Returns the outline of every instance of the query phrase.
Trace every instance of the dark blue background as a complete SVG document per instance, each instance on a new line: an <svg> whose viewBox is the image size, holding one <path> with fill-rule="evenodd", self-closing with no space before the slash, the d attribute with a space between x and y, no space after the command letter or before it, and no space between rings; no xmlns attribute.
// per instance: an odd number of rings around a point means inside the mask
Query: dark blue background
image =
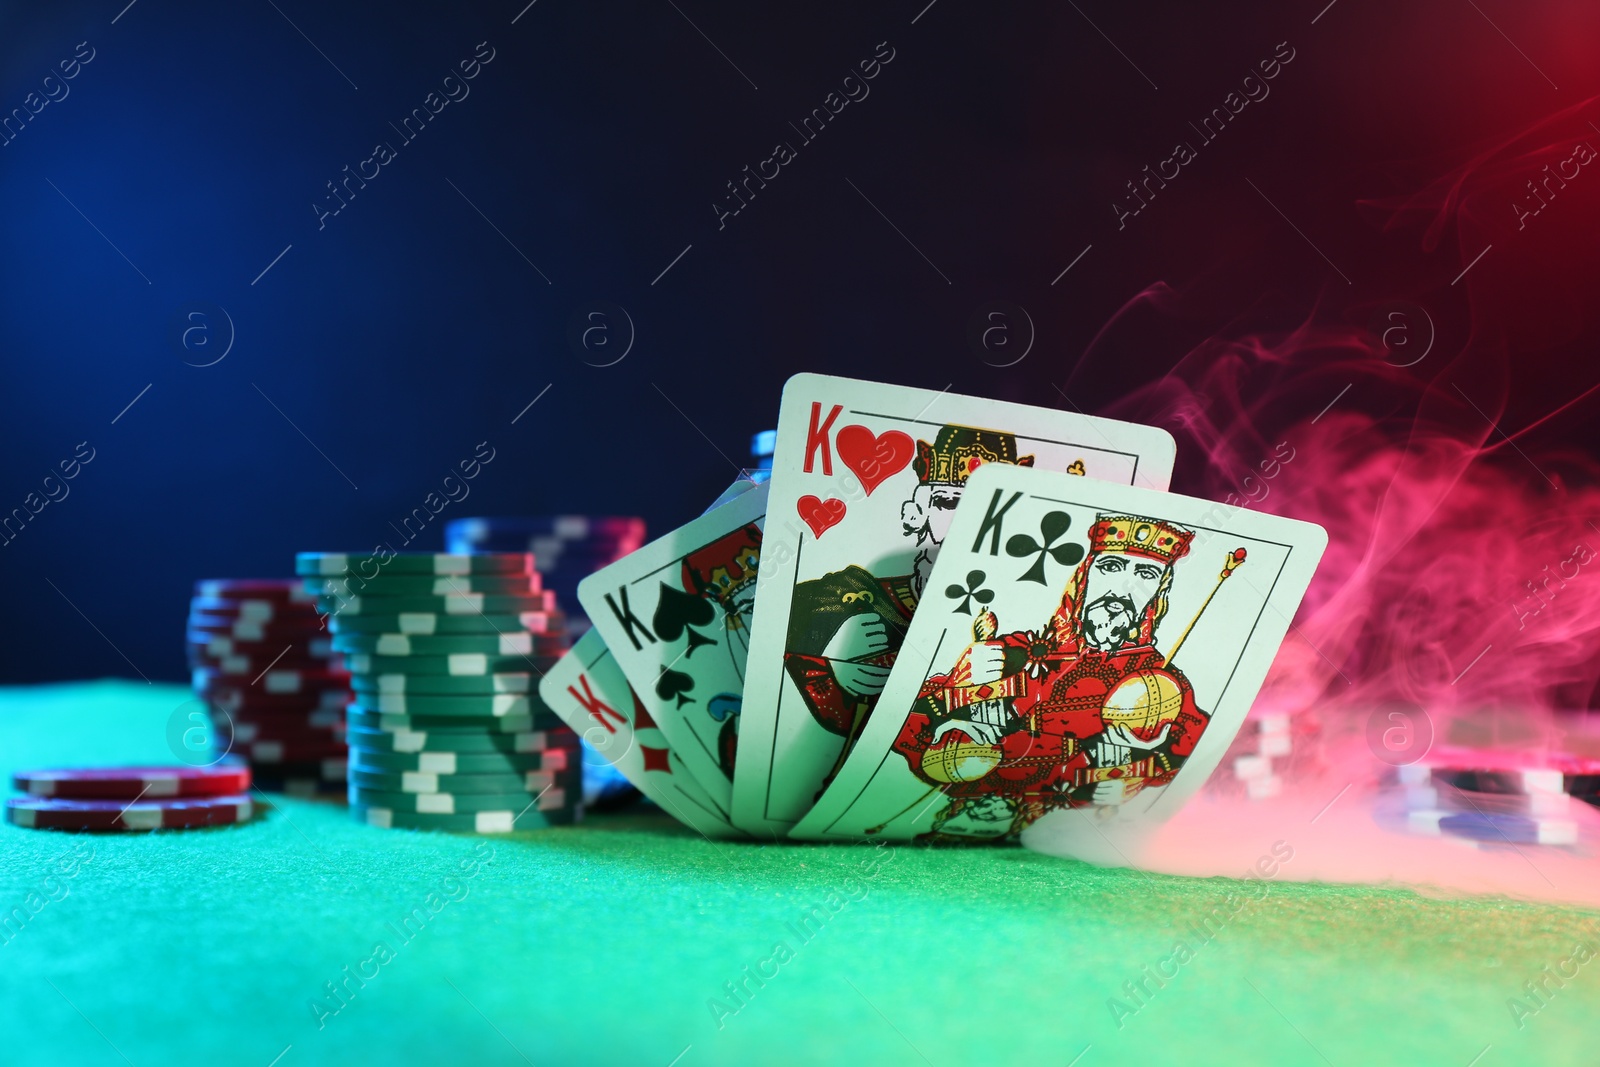
<svg viewBox="0 0 1600 1067"><path fill-rule="evenodd" d="M1265 190L1365 290L1395 295L1373 279L1421 269L1416 241L1391 241L1358 216L1355 200L1391 189L1375 163L1527 120L1513 93L1548 90L1476 15L1435 4L1401 16L1348 0L1312 25L1324 2L1217 5L977 5L951 0L783 7L680 0L619 5L547 0L464 5L112 2L0 7L0 109L8 113L84 40L96 56L0 155L0 510L9 512L85 439L97 458L0 553L6 601L0 680L182 675L182 617L193 578L285 574L296 549L359 549L377 542L483 440L497 456L420 547L440 547L445 520L477 513L638 513L657 533L698 512L743 464L750 434L774 424L781 381L798 370L834 372L1061 406L1059 384L1090 412L1162 372L1196 341L1248 313L1287 324L1344 284L1243 178ZM1259 105L1120 233L1110 201L1286 38L1298 54ZM896 56L813 144L719 232L713 202L885 40ZM346 164L353 167L485 40L496 58L321 232L312 208ZM1158 279L1201 293L1203 314L1108 340L1091 366L1076 366L1089 341L1127 299ZM1026 307L1038 334L1030 356L1012 368L992 368L967 341L974 312L995 299ZM569 320L592 300L626 307L638 337L622 363L595 368L568 341ZM171 321L198 300L225 307L237 330L228 358L205 369L171 339ZM1566 100L1594 73L1581 53L1540 54Z"/></svg>

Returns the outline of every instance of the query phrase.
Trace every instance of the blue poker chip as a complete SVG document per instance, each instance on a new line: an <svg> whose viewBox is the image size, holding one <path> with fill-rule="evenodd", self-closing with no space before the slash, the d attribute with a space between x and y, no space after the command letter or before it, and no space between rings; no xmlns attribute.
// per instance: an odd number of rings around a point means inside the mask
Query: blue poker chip
<svg viewBox="0 0 1600 1067"><path fill-rule="evenodd" d="M1572 846L1579 842L1579 823L1575 818L1492 811L1455 811L1421 809L1399 812L1380 812L1377 816L1379 823L1390 828L1422 836L1454 837L1488 843Z"/></svg>

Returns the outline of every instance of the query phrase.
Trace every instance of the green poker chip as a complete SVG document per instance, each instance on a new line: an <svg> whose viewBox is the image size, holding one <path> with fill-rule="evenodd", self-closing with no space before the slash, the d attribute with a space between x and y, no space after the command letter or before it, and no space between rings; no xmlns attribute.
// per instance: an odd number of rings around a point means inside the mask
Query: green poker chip
<svg viewBox="0 0 1600 1067"><path fill-rule="evenodd" d="M441 815L471 814L489 811L503 811L515 815L531 812L558 814L570 808L575 799L562 787L552 787L539 793L520 792L509 794L455 794L445 793L427 794L388 792L349 787L348 794L350 804L418 814Z"/></svg>
<svg viewBox="0 0 1600 1067"><path fill-rule="evenodd" d="M546 812L531 810L521 814L509 811L491 811L451 815L419 813L351 803L350 811L355 819L370 826L384 828L448 832L495 833L542 829L576 822L578 817L575 809Z"/></svg>
<svg viewBox="0 0 1600 1067"><path fill-rule="evenodd" d="M498 716L452 716L387 713L366 710L358 705L353 705L345 711L349 729L406 730L429 732L453 731L478 733L491 732L511 734L565 727L559 717L548 713Z"/></svg>
<svg viewBox="0 0 1600 1067"><path fill-rule="evenodd" d="M381 773L405 771L420 771L444 775L521 774L530 771L552 771L566 770L576 762L570 755L570 748L558 747L539 752L508 752L466 753L446 751L406 752L401 753L373 751L352 747L349 753L348 770Z"/></svg>
<svg viewBox="0 0 1600 1067"><path fill-rule="evenodd" d="M389 615L414 612L453 615L514 615L526 612L550 612L557 609L554 594L547 590L540 593L525 595L460 594L413 596L381 596L367 595L340 597L323 594L316 597L318 609L331 618L371 614Z"/></svg>
<svg viewBox="0 0 1600 1067"><path fill-rule="evenodd" d="M454 575L526 574L534 572L534 558L528 553L358 553L298 552L295 561L295 574L301 576L339 576L350 575L365 579L383 575L437 576Z"/></svg>
<svg viewBox="0 0 1600 1067"><path fill-rule="evenodd" d="M532 730L510 733L455 730L350 728L346 733L346 740L351 749L371 753L411 753L434 752L479 753L530 753L556 749L571 749L577 746L576 736L569 731L551 730Z"/></svg>
<svg viewBox="0 0 1600 1067"><path fill-rule="evenodd" d="M336 633L331 640L332 650L344 653L359 653L387 657L434 656L473 653L495 656L531 656L541 652L548 655L549 640L542 642L526 631L509 631L504 634L423 636L392 633L376 634Z"/></svg>
<svg viewBox="0 0 1600 1067"><path fill-rule="evenodd" d="M362 693L352 706L366 711L378 713L441 717L490 717L525 716L548 710L528 694L459 695L421 695L385 693Z"/></svg>
<svg viewBox="0 0 1600 1067"><path fill-rule="evenodd" d="M554 666L559 657L550 655L492 655L481 653L464 653L433 655L381 656L362 653L346 653L344 666L350 673L374 675L394 674L448 676L485 676L500 673L542 673Z"/></svg>
<svg viewBox="0 0 1600 1067"><path fill-rule="evenodd" d="M355 596L387 596L396 597L457 595L473 593L507 596L525 596L543 592L541 575L535 572L531 574L492 575L446 575L442 576L381 574L370 579L353 576L303 578L302 585L307 593L345 598Z"/></svg>
<svg viewBox="0 0 1600 1067"><path fill-rule="evenodd" d="M335 615L328 620L330 630L335 634L372 634L395 633L423 636L442 635L494 635L524 631L540 635L564 635L564 621L558 611L514 614L475 614L463 615L428 612Z"/></svg>
<svg viewBox="0 0 1600 1067"><path fill-rule="evenodd" d="M541 771L533 770L517 773L494 773L447 775L430 772L404 771L382 772L352 769L347 773L350 786L385 792L475 794L508 794L520 792L537 793L546 788L573 785L581 790L581 774L577 771Z"/></svg>
<svg viewBox="0 0 1600 1067"><path fill-rule="evenodd" d="M400 673L374 674L360 674L352 676L351 687L357 694L377 693L431 695L443 696L462 695L531 694L537 687L537 676L530 673L507 672L478 676L419 675Z"/></svg>

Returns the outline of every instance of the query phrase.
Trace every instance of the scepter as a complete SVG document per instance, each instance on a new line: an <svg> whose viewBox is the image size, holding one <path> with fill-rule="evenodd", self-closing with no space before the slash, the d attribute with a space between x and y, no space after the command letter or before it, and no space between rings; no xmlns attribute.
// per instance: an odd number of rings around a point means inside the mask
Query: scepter
<svg viewBox="0 0 1600 1067"><path fill-rule="evenodd" d="M1170 665L1179 650L1225 580L1245 561L1247 554L1245 548L1241 547L1230 552L1226 558L1217 582L1190 622L1163 661L1163 666Z"/></svg>

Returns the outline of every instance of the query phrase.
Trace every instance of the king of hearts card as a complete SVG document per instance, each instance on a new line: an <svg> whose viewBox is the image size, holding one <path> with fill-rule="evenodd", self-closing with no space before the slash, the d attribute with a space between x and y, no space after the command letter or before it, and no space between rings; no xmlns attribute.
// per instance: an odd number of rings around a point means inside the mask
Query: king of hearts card
<svg viewBox="0 0 1600 1067"><path fill-rule="evenodd" d="M806 813L864 730L921 598L969 475L987 464L1030 466L1094 479L1164 490L1170 477L1175 448L1171 435L1160 429L1047 408L814 374L800 374L788 380L781 404L761 568L754 613L732 799L734 824L763 835L783 833Z"/></svg>

